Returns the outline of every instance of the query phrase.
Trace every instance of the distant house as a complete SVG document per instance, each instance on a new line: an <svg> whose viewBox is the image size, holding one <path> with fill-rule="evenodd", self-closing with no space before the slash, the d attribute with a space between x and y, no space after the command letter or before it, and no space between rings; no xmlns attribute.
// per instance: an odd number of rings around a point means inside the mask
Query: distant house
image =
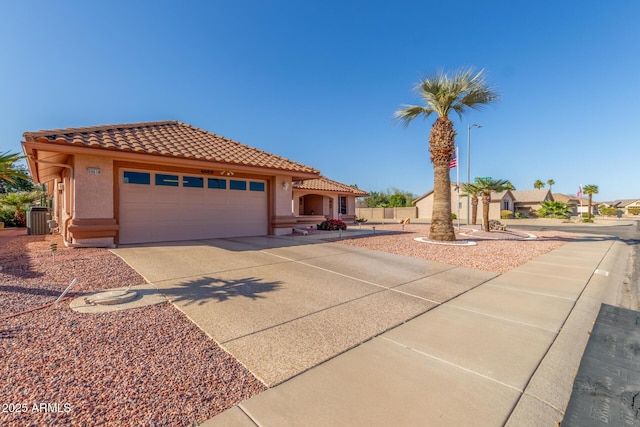
<svg viewBox="0 0 640 427"><path fill-rule="evenodd" d="M552 194L554 200L560 202L567 204L572 210L572 215L577 215L579 211L580 204L580 200L576 197L563 194L559 193Z"/></svg>
<svg viewBox="0 0 640 427"><path fill-rule="evenodd" d="M516 200L512 191L507 190L500 193L492 192L489 213L489 219L500 219L500 212L505 209L513 212L516 205ZM467 207L469 207L469 217L471 220L471 215L473 208L471 201L468 202L461 185L460 191L459 204L458 201L458 194L455 183L452 183L451 195L452 193L451 206L452 213L466 221L467 215ZM414 204L417 208L417 212L418 218L422 218L431 219L433 208L433 189L413 201ZM478 222L482 217L482 204L481 197L479 197L478 206Z"/></svg>
<svg viewBox="0 0 640 427"><path fill-rule="evenodd" d="M532 216L537 210L541 208L543 202L548 201L553 201L554 197L549 190L542 189L540 190L507 190L497 193L492 191L491 198L491 202L489 210L489 219L501 219L501 211L508 210L514 214L518 213L524 216ZM432 215L433 205L433 189L415 200L414 203L417 207L418 211L418 218L423 218L430 219ZM461 189L460 198L460 218L466 221L467 215L467 206L469 206L471 213L473 208ZM452 183L452 197L451 204L452 212L458 215L458 194L456 190L456 185ZM478 206L478 218L482 218L482 202L480 196Z"/></svg>
<svg viewBox="0 0 640 427"><path fill-rule="evenodd" d="M620 199L609 202L605 202L600 204L607 207L611 207L616 208L622 210L623 214L628 214L636 215L640 214L640 199Z"/></svg>

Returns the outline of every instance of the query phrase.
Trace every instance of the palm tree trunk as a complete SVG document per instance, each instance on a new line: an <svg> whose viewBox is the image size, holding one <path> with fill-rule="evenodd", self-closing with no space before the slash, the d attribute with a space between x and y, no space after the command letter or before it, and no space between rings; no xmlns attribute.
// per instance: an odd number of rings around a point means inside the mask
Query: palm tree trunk
<svg viewBox="0 0 640 427"><path fill-rule="evenodd" d="M434 167L434 199L432 216L432 220L430 228L430 239L440 241L452 241L456 240L451 213L451 198L450 163L454 147L455 132L453 129L453 124L446 116L437 118L432 128L429 139L429 149Z"/></svg>
<svg viewBox="0 0 640 427"><path fill-rule="evenodd" d="M478 200L478 198L477 197L473 197L472 200L472 225L476 225L477 223Z"/></svg>
<svg viewBox="0 0 640 427"><path fill-rule="evenodd" d="M489 214L491 198L486 196L487 195L483 195L482 199L483 207L483 225L484 231L488 232L490 231L489 226Z"/></svg>
<svg viewBox="0 0 640 427"><path fill-rule="evenodd" d="M591 218L592 206L592 194L589 194L588 209L588 220L592 219Z"/></svg>

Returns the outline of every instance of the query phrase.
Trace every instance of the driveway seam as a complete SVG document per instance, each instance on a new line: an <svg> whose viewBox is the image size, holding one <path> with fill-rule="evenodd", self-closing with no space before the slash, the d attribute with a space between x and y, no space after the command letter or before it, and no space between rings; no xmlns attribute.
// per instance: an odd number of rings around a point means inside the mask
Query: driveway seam
<svg viewBox="0 0 640 427"><path fill-rule="evenodd" d="M465 311L484 316L491 318L500 320L519 325L527 326L541 330L555 334L559 331L549 329L536 325L507 318L499 316L492 315L482 312L477 311L467 308L453 305L449 305L448 307L460 310Z"/></svg>
<svg viewBox="0 0 640 427"><path fill-rule="evenodd" d="M445 360L433 355L401 343L382 335L378 337L393 343L393 344L398 346L409 349L411 351L432 359L447 365L477 376L495 383L513 390L521 394L525 391L509 384L505 383L473 370L451 362Z"/></svg>

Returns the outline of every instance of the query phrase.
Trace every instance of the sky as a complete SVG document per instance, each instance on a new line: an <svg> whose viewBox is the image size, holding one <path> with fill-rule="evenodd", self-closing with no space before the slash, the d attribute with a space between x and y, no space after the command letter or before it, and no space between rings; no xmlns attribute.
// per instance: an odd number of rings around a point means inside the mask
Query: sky
<svg viewBox="0 0 640 427"><path fill-rule="evenodd" d="M435 118L417 119L406 128L394 120L394 113L404 105L423 102L413 90L420 77L467 68L485 69L489 83L500 93L500 101L460 117L453 113L460 167L450 175L466 182L469 135L471 151L469 176L510 180L518 190L532 189L534 181L554 179L553 193L575 194L582 183L599 185L598 201L640 197L640 185L637 178L640 143L639 111L640 83L640 3L636 0L565 0L407 1L163 0L55 0L0 1L0 152L20 152L24 131L168 120L177 120L319 169L326 177L369 191L403 190L420 196L433 188L433 167L429 160L428 135Z"/></svg>

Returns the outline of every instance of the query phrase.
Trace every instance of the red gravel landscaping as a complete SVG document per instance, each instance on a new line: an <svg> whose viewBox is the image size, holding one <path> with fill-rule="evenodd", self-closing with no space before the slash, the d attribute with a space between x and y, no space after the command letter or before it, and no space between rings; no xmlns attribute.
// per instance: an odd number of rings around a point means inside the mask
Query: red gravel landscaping
<svg viewBox="0 0 640 427"><path fill-rule="evenodd" d="M10 316L55 300L74 277L79 279L72 295L110 288L144 283L144 279L107 249L70 249L63 246L59 236L26 236L25 229L0 229L0 355L3 362L0 371L0 425L20 426L31 425L140 425L189 426L205 420L267 388L169 303L111 313L83 314L70 311L68 299L58 306ZM50 248L51 243L58 243L54 262Z"/></svg>

